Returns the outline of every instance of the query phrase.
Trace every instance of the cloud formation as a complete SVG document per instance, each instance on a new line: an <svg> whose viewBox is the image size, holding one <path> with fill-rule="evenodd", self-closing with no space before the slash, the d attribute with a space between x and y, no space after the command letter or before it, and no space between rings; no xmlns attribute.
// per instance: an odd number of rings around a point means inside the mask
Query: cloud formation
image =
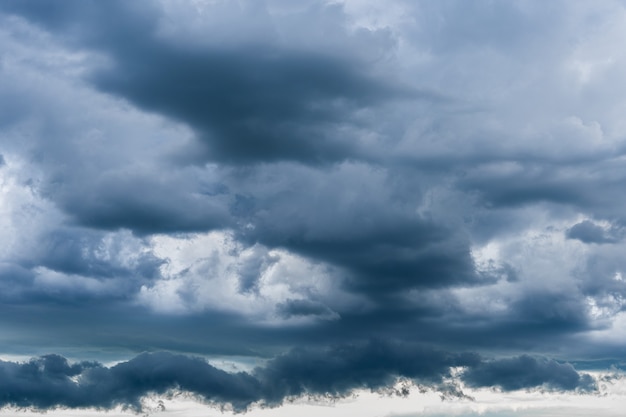
<svg viewBox="0 0 626 417"><path fill-rule="evenodd" d="M554 389L565 390L579 389L584 391L595 389L595 382L590 375L578 373L570 364L565 364L543 358L538 359L525 355L514 358L497 360L483 363L478 366L467 371L463 375L463 379L469 386L498 386L505 390L513 390L543 386Z"/></svg>
<svg viewBox="0 0 626 417"><path fill-rule="evenodd" d="M368 0L142 2L73 0L57 4L27 0L0 3L0 307L1 352L40 355L42 347L72 358L112 354L122 360L147 350L269 359L268 365L246 373L227 374L197 359L171 354L147 354L112 367L49 356L24 364L4 362L7 378L33 378L22 393L15 382L9 403L45 407L58 404L44 393L49 387L67 407L136 405L144 394L179 387L240 409L259 400L276 405L291 395L342 395L356 388L382 389L399 376L436 386L454 375L470 387L531 388L586 391L593 382L564 362L552 359L622 362L626 300L624 224L625 73L624 33L626 10L621 2L483 3L390 0L384 7ZM97 387L96 374L110 384Z"/></svg>
<svg viewBox="0 0 626 417"><path fill-rule="evenodd" d="M525 356L485 363L477 354L455 354L417 346L371 341L361 345L344 345L321 351L302 349L295 349L272 360L250 372L229 373L212 366L203 359L168 353L144 353L128 361L107 367L95 362L70 363L60 355L47 355L22 363L0 362L3 395L0 404L44 410L57 407L109 409L118 406L141 409L141 399L150 394L163 395L174 390L198 395L205 401L221 406L229 406L238 411L244 411L253 404L264 406L277 406L287 399L304 395L345 396L357 389L379 390L394 383L399 378L407 378L416 383L442 383L444 378L450 377L450 367L464 367L469 369L462 374L462 381L474 386L501 386L505 391L545 386L560 390L595 390L595 381L587 374L579 374L571 365Z"/></svg>

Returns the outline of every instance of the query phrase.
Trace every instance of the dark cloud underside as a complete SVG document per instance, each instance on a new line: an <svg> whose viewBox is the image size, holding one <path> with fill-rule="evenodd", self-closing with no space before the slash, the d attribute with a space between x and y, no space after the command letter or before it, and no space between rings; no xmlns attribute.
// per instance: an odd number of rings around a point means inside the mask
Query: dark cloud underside
<svg viewBox="0 0 626 417"><path fill-rule="evenodd" d="M561 390L594 390L595 384L589 375L577 373L571 365L524 356L485 363L477 354L454 354L413 345L405 345L372 341L364 345L344 345L322 351L296 349L272 360L251 372L228 373L212 366L202 359L167 353L144 353L126 362L109 367L93 362L68 363L66 359L57 355L47 355L24 363L0 362L0 386L2 390L0 404L43 409L58 407L93 407L107 409L120 405L141 409L141 399L148 394L164 394L174 389L198 395L206 401L220 405L229 405L240 412L254 403L263 405L276 406L289 397L305 395L321 395L344 396L356 389L380 389L394 383L400 376L417 382L440 383L450 375L450 367L464 366L468 369L462 377L465 382L475 386L499 385L506 390L540 387L546 387Z"/></svg>
<svg viewBox="0 0 626 417"><path fill-rule="evenodd" d="M43 409L127 406L138 410L145 395L181 390L242 412L255 404L277 406L297 396L345 396L359 389L389 391L399 379L461 396L460 386L508 391L534 389L594 394L595 380L558 358L623 362L623 315L626 308L624 245L625 165L623 4L609 0L600 5L556 0L550 4L447 1L377 2L265 1L160 2L112 0L0 1L0 237L0 353L40 355L44 347L68 357L115 356L143 354L109 367L96 362L70 362L60 355L41 356L25 363L0 362L0 405ZM201 359L162 351L241 357L266 363L248 372L228 373Z"/></svg>
<svg viewBox="0 0 626 417"><path fill-rule="evenodd" d="M336 129L357 122L354 111L381 104L395 96L409 96L389 82L375 78L363 70L368 67L350 57L315 50L303 51L277 45L252 42L231 46L185 46L160 39L157 33L158 9L154 4L130 5L124 2L68 2L52 9L33 0L22 3L10 2L3 7L9 11L19 13L71 42L103 52L110 58L111 64L96 69L88 78L97 88L124 98L143 109L160 113L189 125L197 132L198 139L205 147L190 149L190 160L209 160L235 164L292 160L315 164L342 160L355 156L365 156L352 137L347 137ZM114 22L113 26L103 24L104 20Z"/></svg>

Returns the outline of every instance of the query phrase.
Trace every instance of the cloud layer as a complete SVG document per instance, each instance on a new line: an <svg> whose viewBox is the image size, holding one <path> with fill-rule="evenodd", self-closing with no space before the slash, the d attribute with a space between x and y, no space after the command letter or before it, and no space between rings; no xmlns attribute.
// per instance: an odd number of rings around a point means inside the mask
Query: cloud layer
<svg viewBox="0 0 626 417"><path fill-rule="evenodd" d="M148 391L164 392L177 386L238 409L256 401L279 403L289 395L344 394L355 388L382 388L400 376L438 385L456 367L465 367L459 378L469 387L589 389L593 382L565 362L574 360L622 362L626 320L624 182L626 54L622 48L626 10L620 1L607 0L595 5L574 1L499 3L392 1L386 6L367 0L286 2L281 0L181 2L69 1L57 4L28 0L0 4L0 241L0 330L6 334L0 352L38 356L51 350L65 356L46 356L26 364L4 362L5 374L41 380L17 390L6 403L43 407L135 405ZM109 368L93 362L70 365L62 358L101 360L100 355L126 359L146 350L269 359L266 368L230 375L196 359L168 354L147 354ZM197 367L201 381L217 384L205 392L187 371ZM156 369L160 361L166 367L152 379L138 369ZM47 389L66 396L59 404L44 395ZM369 340L395 340L398 344L375 344ZM94 386L95 374L110 384ZM133 371L146 385L130 382Z"/></svg>
<svg viewBox="0 0 626 417"><path fill-rule="evenodd" d="M371 341L363 345L344 345L321 351L295 349L272 360L251 372L228 373L209 364L203 359L168 353L144 353L128 361L109 367L93 362L70 363L60 355L46 355L23 363L0 362L3 395L1 405L46 409L60 407L109 409L120 406L141 410L141 399L150 394L164 394L176 390L200 396L204 401L242 411L254 404L262 406L277 406L285 400L303 395L322 396L345 396L358 389L379 390L395 383L398 378L406 378L416 383L442 384L441 388L449 391L442 383L444 378L450 377L450 367L467 367L460 379L474 386L499 386L505 390L539 387L562 390L592 391L596 389L595 382L591 376L576 372L571 365L526 356L486 362L475 354L454 354L422 347Z"/></svg>

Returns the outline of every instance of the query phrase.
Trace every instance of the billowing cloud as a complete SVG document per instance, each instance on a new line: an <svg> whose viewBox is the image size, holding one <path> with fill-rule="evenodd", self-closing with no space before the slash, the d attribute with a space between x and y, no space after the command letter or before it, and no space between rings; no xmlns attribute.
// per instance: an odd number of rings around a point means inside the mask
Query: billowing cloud
<svg viewBox="0 0 626 417"><path fill-rule="evenodd" d="M146 354L110 367L94 362L70 362L54 354L26 363L2 362L11 391L5 403L43 408L136 406L145 394L179 388L241 410L256 402L279 404L290 396L344 395L358 389L383 390L402 378L452 393L459 387L591 391L594 382L566 362L575 360L606 365L623 361L622 339L626 334L624 147L626 9L621 2L482 3L391 0L383 6L370 0L136 2L76 0L56 4L27 0L0 4L0 316L0 353L38 355L52 351L77 360L126 360L140 352L166 350L173 354ZM241 362L266 361L241 373L227 373L183 354L234 356Z"/></svg>
<svg viewBox="0 0 626 417"><path fill-rule="evenodd" d="M358 138L349 133L351 125L360 125L358 111L379 104L392 97L407 94L390 82L367 73L368 65L361 65L363 59L352 51L379 37L383 37L381 44L391 43L386 32L352 35L337 24L337 36L344 37L346 45L341 48L295 49L277 33L275 37L227 44L197 41L182 47L176 39L163 39L160 35L163 13L160 6L147 4L128 6L123 2L69 4L48 13L35 3L13 3L6 6L9 11L16 12L73 43L104 53L110 62L89 74L88 79L100 90L120 96L149 111L154 111L188 124L196 131L199 142L190 151L194 160L206 154L203 159L233 163L246 163L258 161L295 160L312 163L337 161L364 153L358 145ZM329 5L324 13L340 23L343 18L341 8ZM102 16L109 16L116 21L115 27L103 24ZM210 31L196 36L212 36Z"/></svg>
<svg viewBox="0 0 626 417"><path fill-rule="evenodd" d="M538 359L525 355L516 358L496 360L484 363L463 373L463 379L469 386L498 386L506 390L513 390L543 386L554 389L567 390L579 389L583 390L595 389L595 382L592 377L587 374L580 374L569 364L559 363L553 360Z"/></svg>
<svg viewBox="0 0 626 417"><path fill-rule="evenodd" d="M594 223L588 220L586 220L572 226L566 233L567 237L571 239L576 239L586 243L615 243L620 240L616 235L615 231L611 230L606 230L601 226Z"/></svg>
<svg viewBox="0 0 626 417"><path fill-rule="evenodd" d="M242 411L254 404L264 406L275 406L287 399L305 395L344 396L358 389L378 390L393 384L399 378L407 378L417 383L441 383L450 376L450 367L464 367L468 369L461 377L466 383L476 386L500 386L507 391L545 386L560 390L595 390L595 381L587 374L579 374L570 364L560 364L554 361L538 360L525 356L485 363L477 354L454 354L413 345L406 345L375 341L360 345L344 345L321 351L302 349L295 349L272 360L250 372L229 373L212 366L203 359L168 353L144 353L128 361L107 367L95 362L70 363L60 355L47 355L22 363L0 362L3 394L0 404L36 408L42 410L58 407L91 407L107 409L122 405L141 410L141 400L149 394L166 394L175 390L200 396L204 401Z"/></svg>

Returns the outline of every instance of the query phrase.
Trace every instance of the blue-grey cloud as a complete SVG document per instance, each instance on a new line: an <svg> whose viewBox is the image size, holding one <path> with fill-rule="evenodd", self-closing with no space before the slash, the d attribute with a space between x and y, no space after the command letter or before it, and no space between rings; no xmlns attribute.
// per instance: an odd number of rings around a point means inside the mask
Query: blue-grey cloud
<svg viewBox="0 0 626 417"><path fill-rule="evenodd" d="M580 390L584 391L596 389L595 380L588 374L582 374L576 371L572 365L542 358L537 359L527 355L523 355L515 358L495 360L483 363L464 372L463 379L468 385L478 387L487 387L498 386L505 390L516 390L543 386L554 389L563 390Z"/></svg>
<svg viewBox="0 0 626 417"><path fill-rule="evenodd" d="M159 112L189 125L197 131L198 145L190 150L190 160L211 160L229 163L248 163L258 161L296 160L314 164L341 160L364 153L350 136L335 128L359 122L354 112L406 94L386 80L373 77L366 72L368 65L362 65L348 49L342 54L325 52L321 50L300 51L270 43L249 42L233 46L186 47L160 39L157 31L161 12L157 5L140 4L132 6L116 1L102 4L97 2L68 3L51 11L37 2L11 3L5 5L5 10L20 14L65 39L106 54L112 61L109 65L95 69L89 77L90 82L103 91L118 95L149 111ZM102 24L102 16L108 16L117 23L113 26Z"/></svg>
<svg viewBox="0 0 626 417"><path fill-rule="evenodd" d="M13 353L36 345L65 352L72 346L137 353L147 349L271 358L267 365L247 374L226 374L200 360L167 354L144 355L109 369L96 363L71 365L57 355L4 366L8 380L34 381L12 391L6 402L40 407L137 405L144 394L178 387L241 410L258 400L277 405L288 395L322 394L342 395L355 388L381 389L399 376L438 385L453 366L465 366L464 381L473 387L588 389L589 378L564 363L524 356L488 361L463 351L509 356L527 352L587 358L624 356L616 341L602 346L615 318L626 308L623 253L624 203L622 58L616 20L582 3L467 4L461 1L402 3L402 19L386 10L373 18L357 6L324 2L213 2L209 4L73 0L61 3L10 0L1 3L0 129L0 328L12 336L1 347ZM370 339L399 340L398 344L362 341ZM606 2L607 10L621 10L621 5ZM109 382L97 389L95 376Z"/></svg>
<svg viewBox="0 0 626 417"><path fill-rule="evenodd" d="M109 235L103 232L70 227L60 227L45 231L39 237L37 245L26 253L20 253L8 262L4 262L0 268L1 283L5 289L2 295L3 300L8 303L19 301L26 304L44 302L84 306L95 301L131 300L133 295L141 286L160 278L160 267L168 261L157 256L139 239L126 232Z"/></svg>
<svg viewBox="0 0 626 417"><path fill-rule="evenodd" d="M473 386L499 386L506 391L544 386L558 390L595 390L595 381L587 374L578 373L571 365L544 359L535 359L527 356L486 362L474 353L455 354L414 345L372 341L360 345L344 345L322 350L296 349L275 358L250 372L229 373L216 368L200 358L164 353L146 353L108 368L94 361L71 363L59 355L47 355L22 363L0 361L0 372L3 395L0 399L0 405L31 407L42 410L59 407L78 408L92 407L106 409L121 406L141 409L141 399L150 394L163 395L172 391L181 391L198 395L205 401L222 406L231 406L239 412L253 405L277 406L290 396L315 395L340 397L359 389L377 390L394 383L400 376L438 389L444 378L450 378L450 367L466 367L462 377L467 384Z"/></svg>
<svg viewBox="0 0 626 417"><path fill-rule="evenodd" d="M66 359L57 355L49 355L21 364L0 361L0 372L2 376L2 394L1 404L42 409L57 407L82 408L89 407L109 409L119 405L141 409L140 399L149 393L164 394L167 390L180 389L201 395L206 399L221 403L230 403L237 408L245 407L260 397L259 383L251 376L243 373L230 374L212 367L203 360L164 353L157 354L143 354L131 360L108 368L98 363L86 362L69 365Z"/></svg>
<svg viewBox="0 0 626 417"><path fill-rule="evenodd" d="M588 220L576 224L567 230L566 233L567 238L580 240L585 243L596 243L600 244L605 243L616 243L619 239L612 235L611 231L607 231L600 226Z"/></svg>
<svg viewBox="0 0 626 417"><path fill-rule="evenodd" d="M323 318L338 318L337 313L333 312L329 307L318 301L307 299L287 299L287 300L277 305L278 313L285 318L296 317L303 317L311 316Z"/></svg>

